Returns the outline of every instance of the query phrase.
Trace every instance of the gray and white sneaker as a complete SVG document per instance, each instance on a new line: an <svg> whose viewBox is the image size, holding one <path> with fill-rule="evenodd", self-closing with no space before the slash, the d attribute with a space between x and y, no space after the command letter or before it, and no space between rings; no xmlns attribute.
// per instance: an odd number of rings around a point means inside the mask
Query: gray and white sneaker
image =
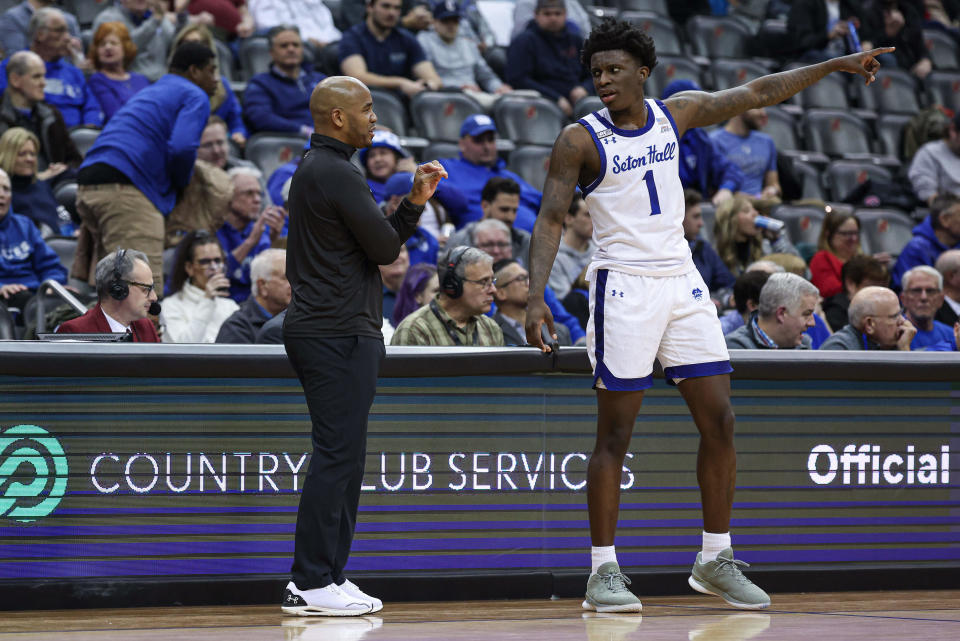
<svg viewBox="0 0 960 641"><path fill-rule="evenodd" d="M599 566L597 573L591 574L588 581L585 599L582 603L582 609L604 613L615 612L642 612L642 605L640 601L626 586L631 583L630 579L621 573L618 564L614 562L606 562Z"/></svg>
<svg viewBox="0 0 960 641"><path fill-rule="evenodd" d="M734 607L745 609L763 609L769 607L771 602L768 594L744 576L739 567L750 567L747 563L734 559L732 548L727 548L720 553L715 561L702 562L702 552L698 554L687 583L695 590L702 593L718 596Z"/></svg>
<svg viewBox="0 0 960 641"><path fill-rule="evenodd" d="M358 586L348 579L345 579L344 583L343 583L338 586L342 591L355 598L369 602L371 605L371 613L376 613L383 609L383 604L380 599L367 594L361 590Z"/></svg>
<svg viewBox="0 0 960 641"><path fill-rule="evenodd" d="M358 616L370 613L373 605L370 601L360 599L347 593L335 584L331 584L321 588L300 591L292 581L287 584L283 597L281 609L284 614L303 616Z"/></svg>

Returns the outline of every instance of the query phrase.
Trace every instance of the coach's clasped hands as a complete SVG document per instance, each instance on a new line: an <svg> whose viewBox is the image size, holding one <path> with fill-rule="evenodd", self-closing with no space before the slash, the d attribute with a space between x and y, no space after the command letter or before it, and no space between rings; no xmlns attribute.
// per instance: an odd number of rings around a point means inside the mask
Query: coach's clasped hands
<svg viewBox="0 0 960 641"><path fill-rule="evenodd" d="M448 177L447 171L443 167L438 161L434 160L427 163L423 163L417 167L410 193L407 198L410 203L420 206L425 205L428 200L432 197L440 180Z"/></svg>

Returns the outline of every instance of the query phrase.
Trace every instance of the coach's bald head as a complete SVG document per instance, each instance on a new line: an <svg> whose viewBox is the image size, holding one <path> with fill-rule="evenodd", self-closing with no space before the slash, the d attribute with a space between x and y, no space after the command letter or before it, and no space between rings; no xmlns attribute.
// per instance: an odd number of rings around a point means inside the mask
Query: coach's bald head
<svg viewBox="0 0 960 641"><path fill-rule="evenodd" d="M310 109L316 132L333 138L357 148L368 147L371 143L377 118L373 110L373 101L369 90L364 83L355 78L347 76L331 76L318 83L311 94Z"/></svg>

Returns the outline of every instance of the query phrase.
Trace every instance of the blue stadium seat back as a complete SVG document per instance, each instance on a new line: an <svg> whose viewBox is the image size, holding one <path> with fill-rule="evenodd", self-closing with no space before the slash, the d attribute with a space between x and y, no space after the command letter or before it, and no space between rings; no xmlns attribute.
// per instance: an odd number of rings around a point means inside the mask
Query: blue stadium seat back
<svg viewBox="0 0 960 641"><path fill-rule="evenodd" d="M266 37L253 37L241 40L239 47L239 59L241 80L248 81L255 75L268 71L271 63L271 59L269 49L269 43Z"/></svg>
<svg viewBox="0 0 960 641"><path fill-rule="evenodd" d="M778 107L774 106L765 108L768 118L768 122L762 131L773 139L779 151L789 151L802 149L797 133L797 124L793 116L786 111Z"/></svg>
<svg viewBox="0 0 960 641"><path fill-rule="evenodd" d="M617 18L621 10L616 7L597 5L590 5L584 7L589 16L591 27L595 27L601 23L605 18Z"/></svg>
<svg viewBox="0 0 960 641"><path fill-rule="evenodd" d="M58 255L61 263L67 270L71 269L77 249L78 240L72 237L52 236L45 239L46 244Z"/></svg>
<svg viewBox="0 0 960 641"><path fill-rule="evenodd" d="M825 210L821 207L813 206L803 206L781 205L772 211L771 216L784 222L791 241L795 244L805 243L816 246L822 224L826 214Z"/></svg>
<svg viewBox="0 0 960 641"><path fill-rule="evenodd" d="M868 180L891 182L893 178L890 171L869 161L849 160L840 159L830 163L824 173L826 186L831 200L841 202L853 191Z"/></svg>
<svg viewBox="0 0 960 641"><path fill-rule="evenodd" d="M673 81L681 79L695 81L699 86L704 87L700 66L688 58L668 56L661 57L658 49L658 63L644 85L644 96L652 98L661 98L664 89Z"/></svg>
<svg viewBox="0 0 960 641"><path fill-rule="evenodd" d="M861 231L868 241L871 252L887 252L895 256L899 255L904 247L913 237L912 229L917 224L907 213L897 209L862 209L856 209L855 213L861 222Z"/></svg>
<svg viewBox="0 0 960 641"><path fill-rule="evenodd" d="M617 5L620 11L635 11L648 12L668 17L667 0L614 0L613 4Z"/></svg>
<svg viewBox="0 0 960 641"><path fill-rule="evenodd" d="M265 179L270 177L277 168L298 157L302 154L305 140L302 135L277 132L260 132L253 135L248 139L245 152L246 159L254 162L261 171Z"/></svg>
<svg viewBox="0 0 960 641"><path fill-rule="evenodd" d="M955 70L960 68L960 48L952 37L945 32L937 29L925 29L923 33L924 42L929 52L934 69L939 70Z"/></svg>
<svg viewBox="0 0 960 641"><path fill-rule="evenodd" d="M418 94L411 100L410 110L418 135L433 141L458 141L461 124L468 116L486 111L473 99L463 93L426 91ZM499 135L505 135L502 130Z"/></svg>
<svg viewBox="0 0 960 641"><path fill-rule="evenodd" d="M907 71L899 69L881 69L876 76L876 80L868 86L858 79L854 82L861 108L886 114L890 113L915 114L921 107L918 97L920 93L914 76Z"/></svg>
<svg viewBox="0 0 960 641"><path fill-rule="evenodd" d="M860 117L846 111L834 110L808 110L804 115L802 121L805 140L810 149L832 156L841 156L845 154L871 154L870 141L871 135L867 126Z"/></svg>
<svg viewBox="0 0 960 641"><path fill-rule="evenodd" d="M552 148L532 145L519 147L510 153L508 164L508 168L519 175L527 182L538 190L542 192L549 168L549 164Z"/></svg>
<svg viewBox="0 0 960 641"><path fill-rule="evenodd" d="M505 95L494 104L494 117L500 135L513 141L519 145L537 145L552 146L567 122L565 115L553 101L542 97L537 98Z"/></svg>
<svg viewBox="0 0 960 641"><path fill-rule="evenodd" d="M928 90L930 105L939 104L945 106L955 112L960 112L960 72L952 72L934 71L929 74L925 80Z"/></svg>
<svg viewBox="0 0 960 641"><path fill-rule="evenodd" d="M682 42L673 22L669 17L646 11L623 11L620 15L620 19L635 24L652 37L656 45L657 56L681 56L685 54Z"/></svg>
<svg viewBox="0 0 960 641"><path fill-rule="evenodd" d="M93 144L101 131L100 129L82 126L77 126L70 130L69 134L81 156L84 156Z"/></svg>
<svg viewBox="0 0 960 641"><path fill-rule="evenodd" d="M710 72L713 78L713 90L722 90L742 85L769 73L765 66L749 59L716 59L712 63Z"/></svg>
<svg viewBox="0 0 960 641"><path fill-rule="evenodd" d="M388 128L399 136L408 136L408 119L406 107L397 96L387 91L372 89L371 94L373 101L373 107L378 119L378 125Z"/></svg>
<svg viewBox="0 0 960 641"><path fill-rule="evenodd" d="M711 58L745 58L747 54L747 42L753 35L749 28L742 22L735 18L727 16L717 16L695 15L688 20L686 24L687 37L692 46L694 54Z"/></svg>
<svg viewBox="0 0 960 641"><path fill-rule="evenodd" d="M574 114L573 119L577 120L589 114L604 108L604 104L599 97L591 95L583 98L574 105Z"/></svg>
<svg viewBox="0 0 960 641"><path fill-rule="evenodd" d="M896 157L901 157L903 152L903 131L907 124L912 120L913 116L906 114L881 114L877 120L876 126L878 135L882 148L882 152L886 155Z"/></svg>

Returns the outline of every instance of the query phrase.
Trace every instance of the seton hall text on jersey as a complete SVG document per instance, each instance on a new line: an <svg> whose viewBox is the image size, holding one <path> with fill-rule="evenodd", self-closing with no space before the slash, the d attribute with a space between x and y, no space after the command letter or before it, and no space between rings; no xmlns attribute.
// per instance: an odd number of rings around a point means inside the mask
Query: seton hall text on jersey
<svg viewBox="0 0 960 641"><path fill-rule="evenodd" d="M648 146L646 155L635 157L629 154L622 162L619 155L614 155L612 159L612 173L617 174L661 162L672 160L676 152L677 142L670 142L665 145L662 151L658 151L656 144Z"/></svg>

